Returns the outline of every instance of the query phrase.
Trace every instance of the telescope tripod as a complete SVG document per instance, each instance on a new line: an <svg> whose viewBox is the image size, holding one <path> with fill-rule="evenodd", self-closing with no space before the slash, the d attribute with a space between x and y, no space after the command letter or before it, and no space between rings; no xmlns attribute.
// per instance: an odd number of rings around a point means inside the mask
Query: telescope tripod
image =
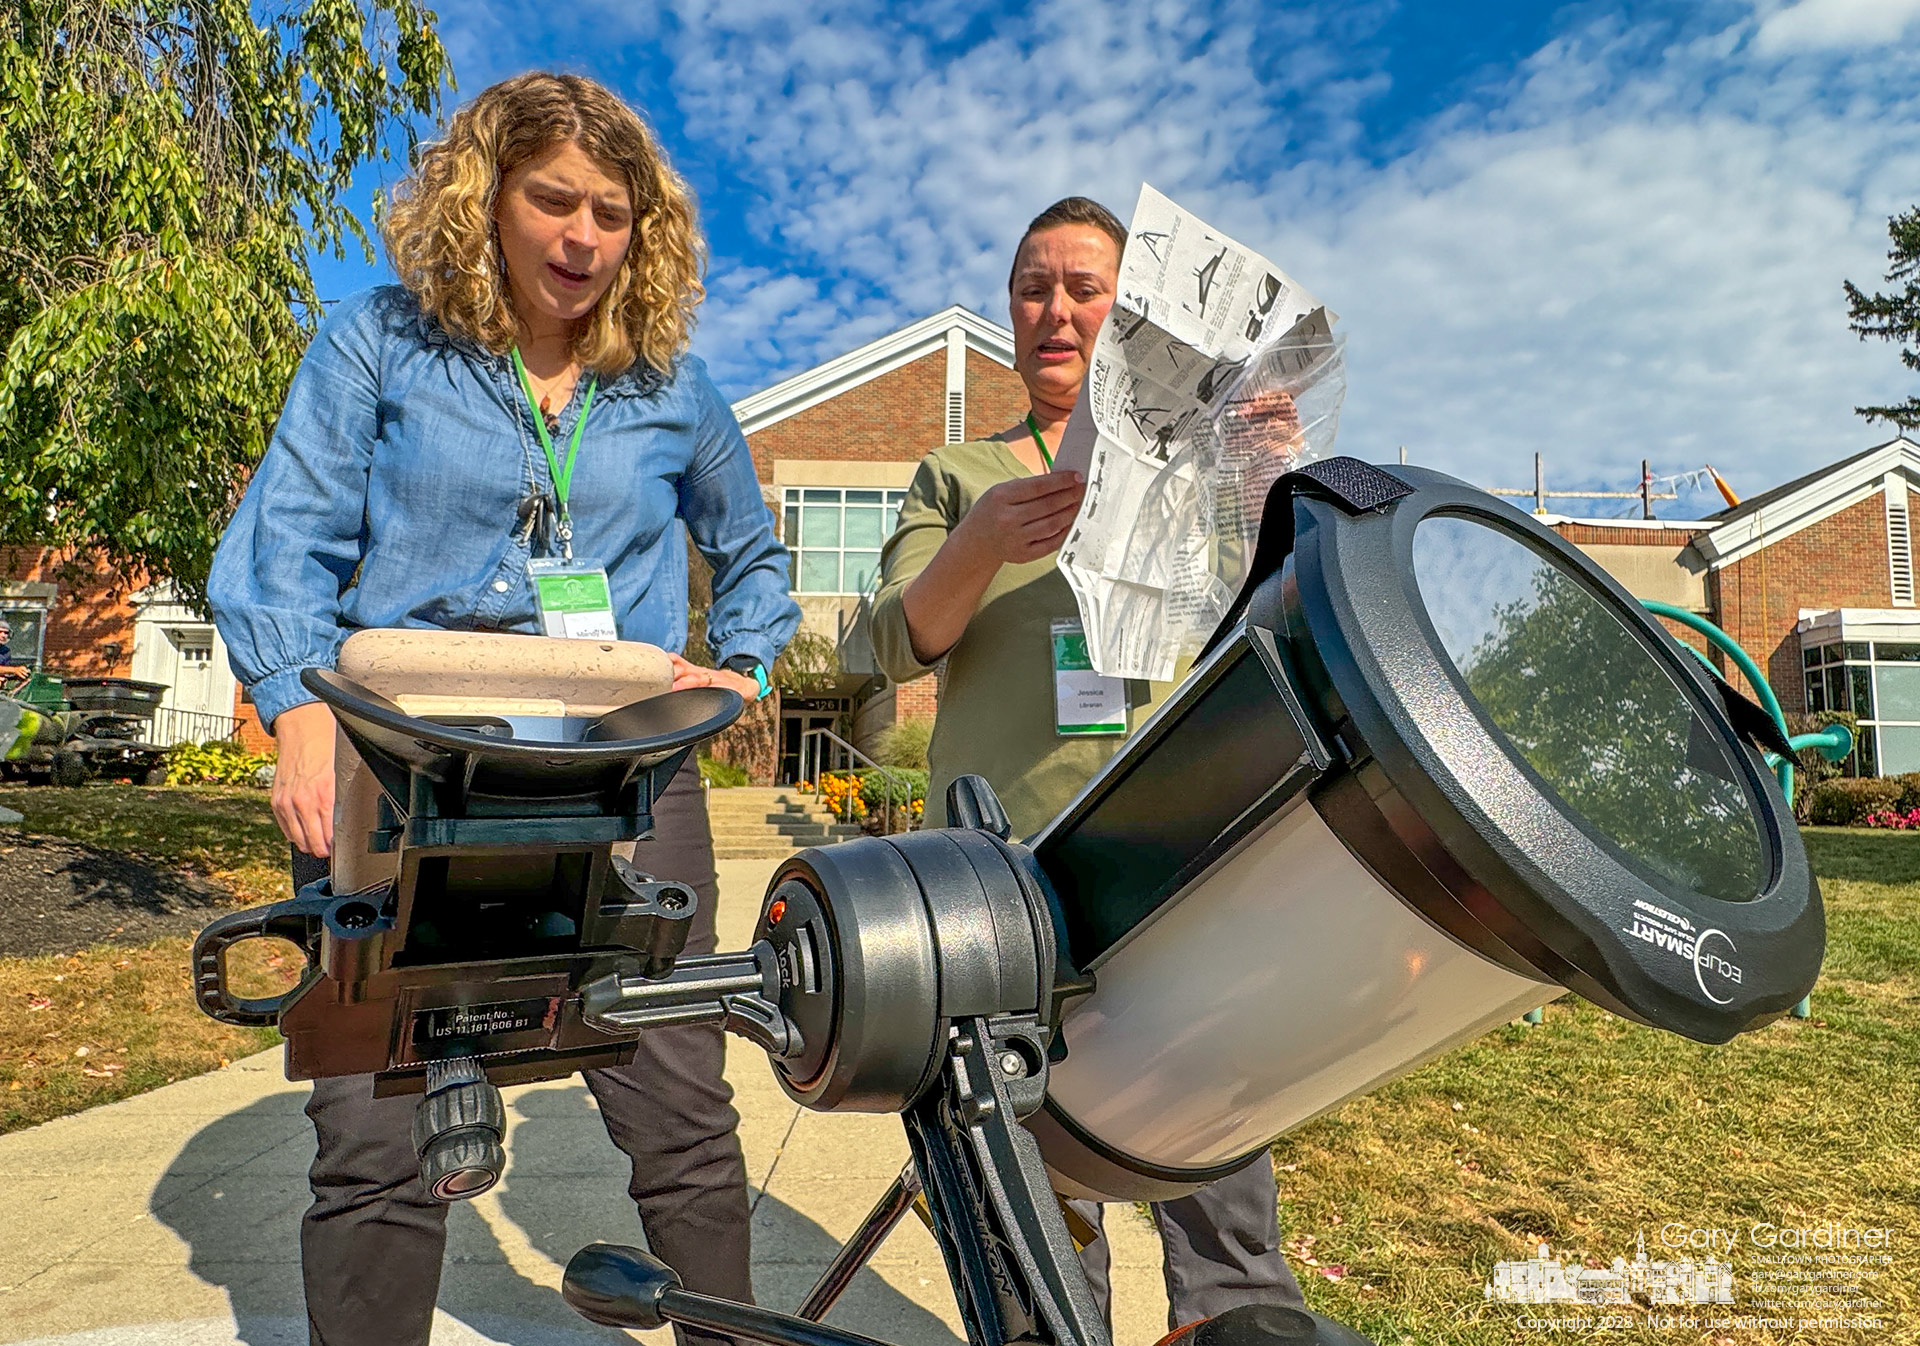
<svg viewBox="0 0 1920 1346"><path fill-rule="evenodd" d="M651 1329L669 1323L787 1346L877 1346L872 1339L819 1322L920 1194L924 1196L971 1346L1027 1341L1066 1346L1105 1346L1108 1338L1034 1141L1018 1120L1038 1107L1046 1087L1045 1055L1037 1023L1031 1015L974 1016L953 1024L935 1083L901 1115L914 1158L830 1264L795 1315L684 1292L672 1270L638 1249L595 1244L576 1253L565 1273L563 1295L584 1318L608 1325Z"/></svg>
<svg viewBox="0 0 1920 1346"><path fill-rule="evenodd" d="M1046 1094L1050 1034L1034 1012L970 1015L950 1022L933 1082L900 1112L913 1158L847 1240L793 1314L687 1292L671 1269L640 1249L608 1244L589 1245L569 1260L562 1295L582 1317L606 1325L649 1329L671 1324L784 1346L887 1346L820 1321L920 1196L944 1259L970 1346L1045 1343L1049 1346L1108 1346L1110 1335L1093 1297L1037 1144L1020 1120L1037 1110ZM1369 1346L1357 1333L1319 1315L1275 1306L1248 1306L1200 1324L1198 1346ZM763 939L747 954L684 960L673 976L684 977L673 1022L685 1022L692 1008L694 978L740 988L743 962L776 963ZM728 1027L766 1045L770 1036L798 1055L800 1034L778 1009L765 1003L753 1012L728 1012ZM611 1006L605 986L587 991L588 1022L630 1030L673 1013L663 1007L622 1011ZM622 981L631 994L659 996L660 983ZM766 1014L782 1022L769 1036Z"/></svg>

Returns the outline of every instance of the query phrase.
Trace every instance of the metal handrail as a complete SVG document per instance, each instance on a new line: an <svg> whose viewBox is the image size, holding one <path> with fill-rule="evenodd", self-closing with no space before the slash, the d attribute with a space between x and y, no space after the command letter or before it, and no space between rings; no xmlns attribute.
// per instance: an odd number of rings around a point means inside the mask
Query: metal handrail
<svg viewBox="0 0 1920 1346"><path fill-rule="evenodd" d="M242 722L236 718L211 712L189 711L166 706L156 708L151 741L160 746L169 746L181 742L195 743L219 740L235 740L239 736Z"/></svg>
<svg viewBox="0 0 1920 1346"><path fill-rule="evenodd" d="M895 770L878 763L829 729L816 727L803 731L801 749L802 780L812 785L811 792L817 801L821 793L820 777L822 773L821 751L826 741L838 747L857 763L863 763L867 769L879 772L890 786L885 793L884 827L891 834L893 784L904 786L910 816L912 786L911 781L898 775ZM841 822L852 822L851 816L841 818Z"/></svg>

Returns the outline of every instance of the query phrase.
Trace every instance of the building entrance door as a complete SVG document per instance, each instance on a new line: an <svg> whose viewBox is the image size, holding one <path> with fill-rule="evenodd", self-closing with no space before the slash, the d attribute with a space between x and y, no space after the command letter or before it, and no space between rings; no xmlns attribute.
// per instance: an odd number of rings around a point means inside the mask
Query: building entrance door
<svg viewBox="0 0 1920 1346"><path fill-rule="evenodd" d="M132 672L136 679L162 684L167 687L151 730L152 740L163 746L182 741L200 741L226 737L233 728L233 682L210 624L144 620L137 623Z"/></svg>
<svg viewBox="0 0 1920 1346"><path fill-rule="evenodd" d="M822 769L843 769L852 765L844 750L824 739L807 740L807 732L814 729L832 730L841 717L841 708L833 703L802 702L797 706L790 699L782 704L777 784L790 785L798 783L806 772Z"/></svg>
<svg viewBox="0 0 1920 1346"><path fill-rule="evenodd" d="M162 703L184 713L231 716L231 704L220 704L219 694L226 689L216 687L212 627L191 627L170 627L165 630L167 646L163 653L171 665L171 678L163 678L171 689Z"/></svg>

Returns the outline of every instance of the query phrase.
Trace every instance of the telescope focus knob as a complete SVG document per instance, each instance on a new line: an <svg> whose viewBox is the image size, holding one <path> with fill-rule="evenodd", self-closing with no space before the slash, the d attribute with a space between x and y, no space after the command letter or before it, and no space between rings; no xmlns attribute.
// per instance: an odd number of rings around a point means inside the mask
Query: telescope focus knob
<svg viewBox="0 0 1920 1346"><path fill-rule="evenodd" d="M422 1180L435 1200L447 1203L474 1198L496 1185L504 1170L504 1105L498 1090L488 1079L476 1058L468 1057L428 1064L426 1092L416 1111L412 1137L420 1160Z"/></svg>
<svg viewBox="0 0 1920 1346"><path fill-rule="evenodd" d="M1004 841L1011 839L1012 826L1009 818L986 778L970 774L958 777L949 785L947 795L947 819L949 827L984 831Z"/></svg>
<svg viewBox="0 0 1920 1346"><path fill-rule="evenodd" d="M682 1285L677 1273L647 1252L627 1246L595 1244L580 1249L569 1262L563 1276L562 1295L566 1302L585 1319L603 1325L644 1329L661 1328L668 1321L661 1311L661 1299Z"/></svg>
<svg viewBox="0 0 1920 1346"><path fill-rule="evenodd" d="M421 1156L422 1179L436 1200L445 1203L478 1197L497 1183L505 1166L504 1149L495 1136L476 1131L467 1131L435 1139Z"/></svg>

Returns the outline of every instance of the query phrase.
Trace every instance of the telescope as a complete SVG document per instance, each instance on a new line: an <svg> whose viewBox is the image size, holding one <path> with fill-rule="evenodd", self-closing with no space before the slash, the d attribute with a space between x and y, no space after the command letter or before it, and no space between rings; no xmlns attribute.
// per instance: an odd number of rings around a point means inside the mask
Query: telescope
<svg viewBox="0 0 1920 1346"><path fill-rule="evenodd" d="M748 950L681 957L693 894L613 852L648 831L650 802L685 754L740 713L732 693L574 691L567 662L580 657L604 674L645 647L546 640L547 714L513 702L514 678L471 680L531 639L385 631L350 639L337 669L304 673L368 773L343 798L336 873L285 902L215 922L194 949L199 1003L224 1021L281 1024L291 1078L369 1072L377 1093L423 1092L416 1142L437 1195L472 1196L499 1175L499 1086L627 1059L639 1034L663 1023L719 1022L763 1048L784 1092L810 1110L898 1113L913 1159L793 1315L690 1294L646 1253L596 1244L575 1255L564 1284L569 1302L593 1321L642 1328L670 1322L790 1346L855 1346L868 1340L818 1321L916 1197L923 1195L971 1342L1103 1346L1107 1336L1078 1265L1057 1196L1167 1200L1237 1171L1283 1133L1568 990L1635 1022L1716 1044L1782 1015L1811 989L1823 953L1825 920L1801 841L1763 754L1790 751L1772 723L1578 551L1536 520L1444 474L1337 458L1274 482L1247 583L1187 678L1067 808L1032 837L1017 839L986 781L962 776L948 792L949 826L799 851L774 872ZM292 937L309 955L301 984L273 1001L238 1001L226 987L225 950L263 933ZM1354 1343L1348 1328L1298 1311L1237 1310L1197 1329L1204 1342ZM368 797L367 855L389 857L377 874L348 855L353 789ZM420 655L407 669L381 653L403 635Z"/></svg>

